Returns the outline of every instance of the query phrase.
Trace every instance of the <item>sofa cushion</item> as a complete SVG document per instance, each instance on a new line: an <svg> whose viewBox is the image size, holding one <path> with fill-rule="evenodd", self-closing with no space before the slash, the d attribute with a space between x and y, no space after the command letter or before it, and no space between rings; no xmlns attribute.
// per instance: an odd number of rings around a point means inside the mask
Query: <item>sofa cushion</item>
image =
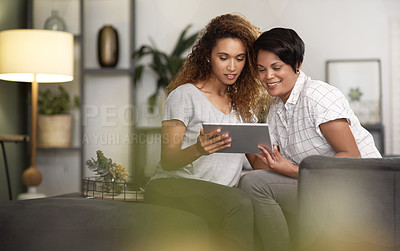
<svg viewBox="0 0 400 251"><path fill-rule="evenodd" d="M160 245L166 250L176 250L178 246L186 245L190 239L190 246L197 242L204 246L208 245L207 230L207 225L200 217L175 209L141 203L124 202L107 200L87 199L75 195L71 196L56 197L28 200L4 202L0 203L0 242L3 250L145 250L159 250Z"/></svg>

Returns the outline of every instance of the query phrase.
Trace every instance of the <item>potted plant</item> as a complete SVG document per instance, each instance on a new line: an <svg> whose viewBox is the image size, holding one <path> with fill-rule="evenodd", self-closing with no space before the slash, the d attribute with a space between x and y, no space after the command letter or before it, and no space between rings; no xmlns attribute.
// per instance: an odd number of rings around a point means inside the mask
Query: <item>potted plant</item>
<svg viewBox="0 0 400 251"><path fill-rule="evenodd" d="M72 124L72 116L69 112L72 108L79 107L79 98L75 97L73 101L64 87L60 86L56 92L47 89L43 91L39 91L38 102L39 107L38 114L39 112L38 121L38 147L47 148L63 148L71 146Z"/></svg>
<svg viewBox="0 0 400 251"><path fill-rule="evenodd" d="M191 25L188 25L181 33L173 50L170 54L164 52L159 50L156 45L155 42L150 39L152 45L143 45L132 54L134 58L139 61L146 56L151 56L152 60L146 65L138 63L135 69L134 81L135 85L140 79L144 68L149 67L157 76L157 88L155 92L149 97L148 102L150 106L150 111L153 112L156 102L159 91L164 89L178 72L184 62L183 53L188 49L192 47L197 38L198 32L195 33L189 36L185 36Z"/></svg>
<svg viewBox="0 0 400 251"><path fill-rule="evenodd" d="M100 191L102 192L101 196L103 196L103 192L113 195L118 195L126 191L128 179L129 179L129 173L125 166L119 162L113 163L111 158L106 158L101 150L96 150L97 159L92 158L86 161L87 168L97 174L97 176L94 181L98 184L94 186L97 187L96 192ZM86 181L90 180L89 178L85 178Z"/></svg>

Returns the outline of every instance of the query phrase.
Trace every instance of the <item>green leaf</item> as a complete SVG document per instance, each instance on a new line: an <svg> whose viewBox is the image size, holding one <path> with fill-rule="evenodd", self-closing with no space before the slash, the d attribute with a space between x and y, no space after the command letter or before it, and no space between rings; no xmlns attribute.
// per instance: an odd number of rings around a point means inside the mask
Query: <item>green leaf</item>
<svg viewBox="0 0 400 251"><path fill-rule="evenodd" d="M133 53L133 57L137 59L139 59L146 55L150 54L154 51L153 50L150 46L146 45L141 46L138 50L137 50Z"/></svg>
<svg viewBox="0 0 400 251"><path fill-rule="evenodd" d="M168 58L168 65L167 63L170 73L171 71L172 76L175 76L179 71L183 64L184 60L184 59L181 58L176 56L172 56Z"/></svg>
<svg viewBox="0 0 400 251"><path fill-rule="evenodd" d="M156 103L157 96L157 92L155 93L148 98L149 110L150 113L153 113L154 112L154 108Z"/></svg>
<svg viewBox="0 0 400 251"><path fill-rule="evenodd" d="M76 107L80 107L73 104L70 95L63 86L58 86L58 90L53 92L48 89L44 91L39 91L38 99L39 111L38 109L39 114L51 115L56 114L64 114L68 112L71 108ZM79 98L75 96L75 104L79 104Z"/></svg>
<svg viewBox="0 0 400 251"><path fill-rule="evenodd" d="M74 107L76 108L80 108L80 98L77 96L75 96L74 99Z"/></svg>
<svg viewBox="0 0 400 251"><path fill-rule="evenodd" d="M192 35L192 36L188 38L184 41L182 43L181 48L180 46L181 51L179 55L180 55L187 50L192 47L192 46L195 42L197 39L199 33L198 32Z"/></svg>
<svg viewBox="0 0 400 251"><path fill-rule="evenodd" d="M179 56L189 48L192 46L196 39L198 34L198 32L192 35L188 38L185 37L187 32L192 25L189 24L181 33L174 48L172 54L171 52L171 56Z"/></svg>
<svg viewBox="0 0 400 251"><path fill-rule="evenodd" d="M144 67L144 65L139 65L137 66L136 66L134 74L134 84L136 84L140 79L141 78Z"/></svg>
<svg viewBox="0 0 400 251"><path fill-rule="evenodd" d="M97 160L98 166L97 172L100 176L104 176L108 175L110 169L112 165L112 161L111 158L106 158L102 152L103 151L100 150L96 151L97 156Z"/></svg>
<svg viewBox="0 0 400 251"><path fill-rule="evenodd" d="M183 64L184 60L182 56L183 53L193 46L197 38L199 32L195 32L195 33L187 37L187 33L191 26L192 25L187 25L184 29L180 34L172 52L170 55L158 49L155 42L150 38L149 38L151 45L143 45L132 54L132 57L137 60L134 75L134 85L141 78L144 68L147 67L149 68L157 74L157 89L156 93L151 96L148 100L150 107L156 102L156 96L159 89L168 85L174 77L179 71ZM139 62L142 58L148 56L151 58L151 62L144 65Z"/></svg>

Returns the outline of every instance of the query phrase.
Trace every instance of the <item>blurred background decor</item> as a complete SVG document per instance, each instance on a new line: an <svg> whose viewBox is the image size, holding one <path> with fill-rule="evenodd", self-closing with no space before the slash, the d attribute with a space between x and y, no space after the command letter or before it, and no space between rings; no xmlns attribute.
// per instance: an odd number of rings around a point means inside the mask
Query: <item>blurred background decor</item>
<svg viewBox="0 0 400 251"><path fill-rule="evenodd" d="M118 33L116 29L111 25L105 25L98 31L98 53L97 51L99 64L103 67L114 67L117 65L119 56L119 44Z"/></svg>
<svg viewBox="0 0 400 251"><path fill-rule="evenodd" d="M37 192L36 187L40 185L42 178L41 172L36 168L37 138L38 93L39 83L49 83L68 82L73 80L73 50L74 42L72 34L66 32L45 30L29 29L16 29L0 31L0 79L9 81L26 82L31 82L31 145L30 166L23 173L22 179L24 184L28 189L28 193L24 194L20 194L19 199L26 199L42 197L45 195Z"/></svg>
<svg viewBox="0 0 400 251"><path fill-rule="evenodd" d="M62 86L58 86L58 91L51 91L49 88L43 91L39 91L39 96L38 103L39 107L38 126L38 147L45 148L66 148L71 147L72 135L72 115L69 113L71 109L80 107L79 97L71 98L68 92Z"/></svg>
<svg viewBox="0 0 400 251"><path fill-rule="evenodd" d="M327 82L332 85L337 87L345 95L349 102L351 107L363 125L373 125L382 123L381 108L381 67L379 59L353 59L351 60L331 60L327 61Z"/></svg>
<svg viewBox="0 0 400 251"><path fill-rule="evenodd" d="M44 26L45 29L52 30L65 31L67 30L65 22L59 15L59 11L54 9L51 12L51 16L46 19Z"/></svg>
<svg viewBox="0 0 400 251"><path fill-rule="evenodd" d="M127 201L136 201L143 200L143 192L145 191L132 180L126 167L121 163L117 162L113 163L112 159L105 156L101 150L96 150L96 159L92 158L86 161L87 168L96 174L96 176L83 178L81 196L87 198L96 198Z"/></svg>
<svg viewBox="0 0 400 251"><path fill-rule="evenodd" d="M145 66L149 68L157 75L157 86L156 90L148 99L148 103L150 107L150 112L154 112L157 101L161 98L157 98L160 92L163 92L164 88L170 83L173 78L179 71L185 60L184 54L188 49L192 47L198 36L198 31L188 36L187 33L191 25L187 25L181 33L171 53L168 54L158 49L156 44L150 37L151 45L143 45L140 47L133 53L133 57L140 62L145 56L150 56L152 60L148 63L138 63L135 68L134 83L137 83L140 79Z"/></svg>

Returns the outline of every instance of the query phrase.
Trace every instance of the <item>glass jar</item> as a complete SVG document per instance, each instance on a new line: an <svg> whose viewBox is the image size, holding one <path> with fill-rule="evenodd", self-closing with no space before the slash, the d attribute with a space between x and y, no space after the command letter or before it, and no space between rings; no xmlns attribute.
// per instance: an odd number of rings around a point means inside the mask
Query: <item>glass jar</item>
<svg viewBox="0 0 400 251"><path fill-rule="evenodd" d="M51 30L66 31L66 25L64 21L58 14L58 10L52 10L51 12L51 16L46 19L44 26L45 29Z"/></svg>

